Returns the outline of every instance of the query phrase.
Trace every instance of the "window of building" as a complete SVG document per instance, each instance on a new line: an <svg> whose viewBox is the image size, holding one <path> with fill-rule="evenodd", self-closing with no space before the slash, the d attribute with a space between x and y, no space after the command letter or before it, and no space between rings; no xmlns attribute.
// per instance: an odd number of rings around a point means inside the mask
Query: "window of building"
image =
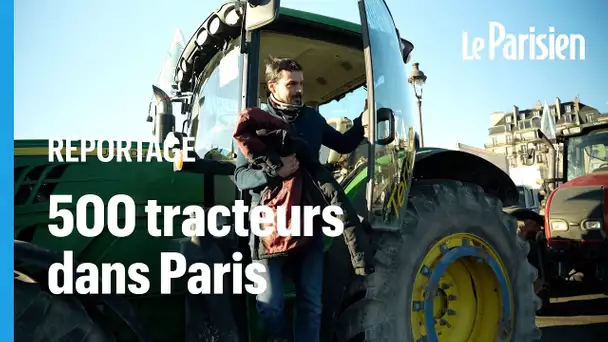
<svg viewBox="0 0 608 342"><path fill-rule="evenodd" d="M509 114L508 116L505 116L505 119L506 123L510 123L512 122L512 118Z"/></svg>
<svg viewBox="0 0 608 342"><path fill-rule="evenodd" d="M506 138L506 142L508 143L512 143L513 141L513 136L511 135L507 135Z"/></svg>
<svg viewBox="0 0 608 342"><path fill-rule="evenodd" d="M532 127L532 123L530 119L526 119L528 120L523 120L518 122L518 128L521 130L527 129L531 129Z"/></svg>
<svg viewBox="0 0 608 342"><path fill-rule="evenodd" d="M587 119L587 122L593 122L595 118L595 115L593 114L588 114L586 115Z"/></svg>
<svg viewBox="0 0 608 342"><path fill-rule="evenodd" d="M520 120L525 120L526 118L526 114L524 113L520 113L519 118L520 116Z"/></svg>
<svg viewBox="0 0 608 342"><path fill-rule="evenodd" d="M565 107L565 111L567 112L571 112L572 110L572 106L570 105L566 105Z"/></svg>
<svg viewBox="0 0 608 342"><path fill-rule="evenodd" d="M539 117L536 117L532 119L532 127L535 128L540 128L541 126L541 121Z"/></svg>

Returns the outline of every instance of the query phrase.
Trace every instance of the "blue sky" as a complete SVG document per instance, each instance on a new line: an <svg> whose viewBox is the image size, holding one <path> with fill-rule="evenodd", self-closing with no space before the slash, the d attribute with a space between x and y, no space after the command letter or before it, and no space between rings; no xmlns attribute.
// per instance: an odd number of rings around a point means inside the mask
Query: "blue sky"
<svg viewBox="0 0 608 342"><path fill-rule="evenodd" d="M515 103L522 109L532 107L538 101L554 102L556 97L568 102L578 95L583 103L608 113L608 65L604 62L608 56L608 2L603 0L583 0L576 2L560 0L523 1L449 0L411 1L407 0L387 0L402 36L415 44L414 59L428 76L423 102L425 145L452 147L457 141L480 147L486 142L491 111L510 110ZM15 3L15 138L86 137L97 139L149 139L152 127L145 122L152 86L156 81L163 58L175 28L180 26L186 40L213 9L222 3L214 0L138 1L89 1L69 0L55 1L21 0ZM482 36L488 38L488 21L499 21L511 33L528 33L528 26L536 26L536 33L547 32L552 25L557 33L582 34L586 41L586 59L582 61L522 61L488 60L487 53L478 61L462 61L462 31L468 31L470 37ZM319 13L359 23L356 0L281 0L283 6Z"/></svg>

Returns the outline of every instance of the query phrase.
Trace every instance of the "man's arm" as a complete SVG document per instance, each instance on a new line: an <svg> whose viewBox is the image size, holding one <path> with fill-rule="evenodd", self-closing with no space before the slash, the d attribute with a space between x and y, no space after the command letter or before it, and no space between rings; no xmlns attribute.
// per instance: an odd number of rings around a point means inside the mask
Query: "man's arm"
<svg viewBox="0 0 608 342"><path fill-rule="evenodd" d="M277 172L271 170L267 171L262 169L256 169L251 166L247 158L241 153L237 153L236 166L234 174L236 187L242 190L249 190L263 187L280 181L280 177L275 173Z"/></svg>
<svg viewBox="0 0 608 342"><path fill-rule="evenodd" d="M360 117L353 120L353 126L343 134L332 127L324 120L323 135L323 145L342 154L350 153L356 149L364 139L364 129Z"/></svg>
<svg viewBox="0 0 608 342"><path fill-rule="evenodd" d="M267 186L270 182L278 179L277 170L283 166L281 159L277 153L267 147L256 133L256 129L259 124L261 113L255 109L245 109L239 114L233 137L240 153L237 153L236 168L234 173L236 186L241 190L249 190ZM251 165L251 161L256 161L256 168ZM266 167L261 166L266 165Z"/></svg>

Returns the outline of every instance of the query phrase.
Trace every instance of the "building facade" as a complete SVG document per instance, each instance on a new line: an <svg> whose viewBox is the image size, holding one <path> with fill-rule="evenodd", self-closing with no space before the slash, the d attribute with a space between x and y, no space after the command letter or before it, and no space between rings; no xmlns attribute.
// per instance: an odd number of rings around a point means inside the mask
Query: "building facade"
<svg viewBox="0 0 608 342"><path fill-rule="evenodd" d="M490 114L490 124L488 140L485 148L496 153L502 153L506 155L509 162L509 168L516 168L539 165L544 177L548 148L540 139L537 131L541 126L541 116L543 112L543 105L539 103L533 108L521 109L514 105L511 112L495 112ZM580 102L577 96L573 101L563 102L557 97L554 104L549 104L549 109L555 120L558 133L567 128L575 127L581 124L595 121L600 114L597 109L586 105ZM563 146L556 146L558 153L558 177L562 176L561 150Z"/></svg>

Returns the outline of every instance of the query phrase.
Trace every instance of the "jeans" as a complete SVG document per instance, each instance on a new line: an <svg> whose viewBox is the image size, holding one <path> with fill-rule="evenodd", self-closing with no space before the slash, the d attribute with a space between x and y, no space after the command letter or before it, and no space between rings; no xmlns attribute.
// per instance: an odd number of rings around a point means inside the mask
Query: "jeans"
<svg viewBox="0 0 608 342"><path fill-rule="evenodd" d="M294 337L293 342L319 342L319 337L321 321L324 255L322 234L318 234L308 245L304 246L301 251L294 252L288 256L263 259L253 261L265 265L267 271L261 275L266 279L267 287L265 292L257 296L257 308L267 333L272 338L283 338L291 340L291 324L288 324L284 310L283 287L283 279L286 271L292 275L296 290L296 319Z"/></svg>

